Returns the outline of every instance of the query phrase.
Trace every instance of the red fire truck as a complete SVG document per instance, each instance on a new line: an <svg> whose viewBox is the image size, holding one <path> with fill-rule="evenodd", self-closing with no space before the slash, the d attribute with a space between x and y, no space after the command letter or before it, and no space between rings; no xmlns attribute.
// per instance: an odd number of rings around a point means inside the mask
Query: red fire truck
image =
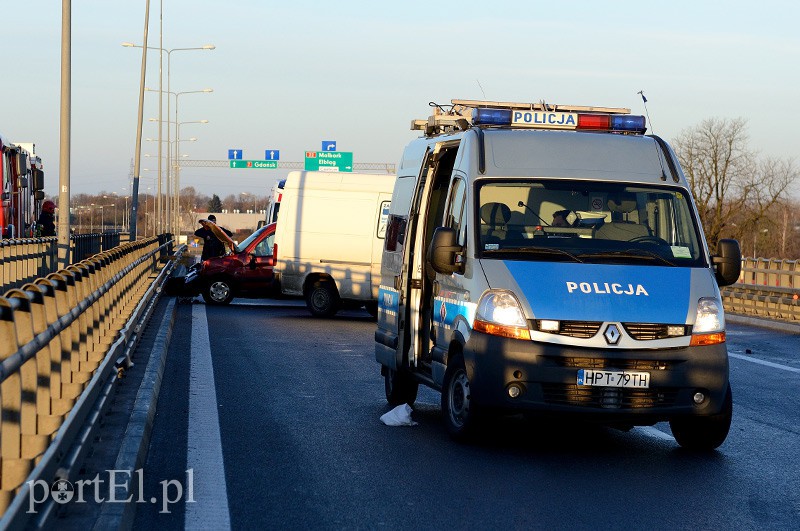
<svg viewBox="0 0 800 531"><path fill-rule="evenodd" d="M41 202L44 198L44 176L41 159L34 154L34 144L13 144L0 134L0 189L2 193L2 201L0 201L0 238L13 238L30 237L33 233L33 227Z"/></svg>

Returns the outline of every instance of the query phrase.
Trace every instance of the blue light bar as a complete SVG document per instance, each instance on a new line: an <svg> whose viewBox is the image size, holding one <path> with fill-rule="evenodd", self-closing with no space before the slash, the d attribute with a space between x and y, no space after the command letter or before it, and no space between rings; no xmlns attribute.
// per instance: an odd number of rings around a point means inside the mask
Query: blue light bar
<svg viewBox="0 0 800 531"><path fill-rule="evenodd" d="M472 117L472 123L475 125L510 125L512 117L512 110L508 109L477 108L473 110Z"/></svg>
<svg viewBox="0 0 800 531"><path fill-rule="evenodd" d="M629 132L633 132L643 134L647 130L645 117L640 115L639 116L631 115L612 115L610 121L610 131Z"/></svg>

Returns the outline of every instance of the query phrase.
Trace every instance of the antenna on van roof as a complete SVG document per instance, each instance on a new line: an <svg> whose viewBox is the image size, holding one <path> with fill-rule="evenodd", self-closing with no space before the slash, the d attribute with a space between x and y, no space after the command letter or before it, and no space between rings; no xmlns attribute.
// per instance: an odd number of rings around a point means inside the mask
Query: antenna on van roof
<svg viewBox="0 0 800 531"><path fill-rule="evenodd" d="M643 101L643 104L647 118L647 120L650 125L650 127L652 134L655 134L653 123L651 119L650 120L649 112L646 105L648 100L647 99L643 93L643 90L640 90L638 93L641 97Z"/></svg>
<svg viewBox="0 0 800 531"><path fill-rule="evenodd" d="M476 81L481 91L484 98L485 99L486 99L486 95L484 90L479 80L479 79L476 78Z"/></svg>

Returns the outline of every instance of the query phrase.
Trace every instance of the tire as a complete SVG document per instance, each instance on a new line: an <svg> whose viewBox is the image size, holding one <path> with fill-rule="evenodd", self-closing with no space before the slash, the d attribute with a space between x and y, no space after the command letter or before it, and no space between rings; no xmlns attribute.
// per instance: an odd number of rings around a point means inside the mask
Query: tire
<svg viewBox="0 0 800 531"><path fill-rule="evenodd" d="M228 280L224 278L214 278L207 283L202 294L203 298L207 304L214 305L227 305L234 299L234 291L232 283Z"/></svg>
<svg viewBox="0 0 800 531"><path fill-rule="evenodd" d="M306 304L308 309L313 316L326 318L331 317L336 314L341 303L338 293L334 284L328 281L316 281L311 287L306 294Z"/></svg>
<svg viewBox="0 0 800 531"><path fill-rule="evenodd" d="M729 431L732 419L732 392L729 384L722 407L719 414L702 417L677 418L670 421L671 430L677 442L684 448L696 451L710 451L719 447L725 440Z"/></svg>
<svg viewBox="0 0 800 531"><path fill-rule="evenodd" d="M412 407L417 397L419 384L407 371L397 371L386 368L384 374L386 399L390 406L395 407L405 403Z"/></svg>
<svg viewBox="0 0 800 531"><path fill-rule="evenodd" d="M462 359L456 359L449 364L445 373L441 399L443 419L448 433L454 440L463 441L471 439L476 433L480 415L479 410L472 400L469 379Z"/></svg>

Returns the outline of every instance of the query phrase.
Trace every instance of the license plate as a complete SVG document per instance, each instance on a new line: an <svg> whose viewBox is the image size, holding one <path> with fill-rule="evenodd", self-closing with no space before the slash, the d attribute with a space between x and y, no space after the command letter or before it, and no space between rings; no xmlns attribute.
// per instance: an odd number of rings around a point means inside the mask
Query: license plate
<svg viewBox="0 0 800 531"><path fill-rule="evenodd" d="M579 369L577 375L577 386L584 386L616 387L625 388L649 388L650 378L650 374L646 372L616 371L585 369Z"/></svg>

